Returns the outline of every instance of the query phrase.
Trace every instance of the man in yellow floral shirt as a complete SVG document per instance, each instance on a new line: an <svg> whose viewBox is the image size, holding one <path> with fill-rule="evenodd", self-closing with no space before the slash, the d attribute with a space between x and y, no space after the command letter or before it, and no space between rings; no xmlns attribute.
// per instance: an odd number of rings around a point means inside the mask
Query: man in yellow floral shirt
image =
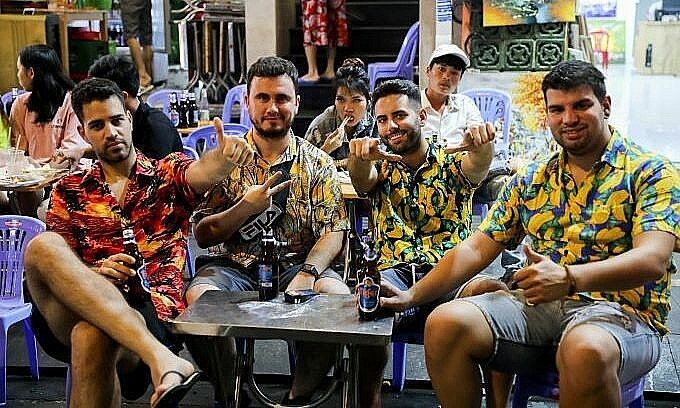
<svg viewBox="0 0 680 408"><path fill-rule="evenodd" d="M540 372L556 367L560 375L560 404L566 406L620 406L620 386L636 380L651 370L659 359L660 339L669 307L671 253L680 250L680 178L677 171L668 161L637 146L608 124L611 104L601 72L587 62L569 61L558 64L544 79L543 86L549 126L562 151L519 172L506 187L478 231L448 253L428 276L408 291L396 291L393 297L383 299L382 306L399 310L434 299L469 278L494 260L505 246L517 245L525 235L531 237L532 245L525 250L530 264L513 275L516 290L495 292L447 303L433 312L426 325L426 358L433 385L443 407L479 406L481 396L478 364L509 372Z"/></svg>
<svg viewBox="0 0 680 408"><path fill-rule="evenodd" d="M362 138L351 140L348 166L353 183L359 193L367 193L373 202L373 213L377 232L376 249L380 255L379 266L382 278L405 290L427 273L447 251L465 239L470 234L471 198L475 188L485 177L493 155L494 130L490 123L470 126L467 130L462 144L444 149L427 142L421 130L427 114L421 107L420 91L412 81L394 80L382 83L373 94L374 110L379 134L390 153L380 150L380 139ZM361 406L379 406L380 388L383 367L386 362L386 351L370 350L367 356L361 355L364 383L374 384L374 400ZM422 330L427 315L437 305L453 298L455 290L450 289L438 299L418 309L410 309L397 325L399 329Z"/></svg>
<svg viewBox="0 0 680 408"><path fill-rule="evenodd" d="M261 253L261 241L264 228L272 227L276 239L288 242L284 252L296 254L281 260L280 289L313 289L318 292L348 294L349 289L338 274L329 267L341 250L344 233L348 226L335 166L331 157L302 138L294 136L290 129L299 105L297 90L298 73L292 62L276 57L262 57L248 69L248 93L245 101L254 127L244 136L254 152L254 159L248 164L235 169L228 178L214 187L194 216L196 241L203 247L211 247L212 260L199 268L186 293L188 304L193 303L207 290L243 291L258 290L257 260ZM297 368L291 390L284 400L287 405L306 404L317 385L328 371L333 360L335 347L331 345L303 343L299 345ZM211 375L214 371L199 338L195 338L187 342L197 363ZM228 357L227 365L233 363L233 347L225 344ZM260 217L268 213L277 214L263 223Z"/></svg>

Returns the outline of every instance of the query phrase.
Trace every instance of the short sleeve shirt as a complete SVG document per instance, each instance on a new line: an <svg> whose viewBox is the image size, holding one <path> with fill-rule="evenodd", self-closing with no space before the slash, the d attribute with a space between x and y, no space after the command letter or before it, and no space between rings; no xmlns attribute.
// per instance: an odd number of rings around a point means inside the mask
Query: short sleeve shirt
<svg viewBox="0 0 680 408"><path fill-rule="evenodd" d="M385 269L401 263L434 264L440 260L446 251L452 248L469 236L471 227L471 198L476 186L467 179L462 170L462 161L467 153L446 154L443 149L430 144L426 161L419 169L413 171L400 162L381 161L376 164L378 171L378 183L370 195L373 201L374 221L377 231L377 248L380 254L379 269Z"/></svg>
<svg viewBox="0 0 680 408"><path fill-rule="evenodd" d="M441 114L431 106L429 99L427 98L425 90L421 90L421 104L427 115L425 123L422 129L423 133L428 140L432 140L432 135L437 135L439 140L445 145L445 140L451 140L454 134L471 125L478 125L484 123L479 110L471 98L462 94L451 94Z"/></svg>
<svg viewBox="0 0 680 408"><path fill-rule="evenodd" d="M159 317L165 320L175 317L185 309L182 274L185 265L189 218L198 198L187 182L185 173L192 160L180 153L175 153L159 161L148 159L137 151L137 163L130 175L126 194L123 205L119 205L105 181L101 164L97 164L90 170L73 173L61 179L53 189L46 221L49 230L59 233L86 264L96 265L109 256L123 252L122 230L126 228L133 228L138 247L147 264L146 269L151 288L151 298Z"/></svg>
<svg viewBox="0 0 680 408"><path fill-rule="evenodd" d="M623 253L633 248L633 237L647 231L664 231L676 236L675 251L680 250L680 180L677 170L666 159L648 152L622 136L612 127L612 136L600 159L578 187L566 165L564 151L544 161L532 164L518 173L508 184L478 229L496 241L509 247L518 245L526 234L531 238L533 249L561 265L583 264L606 259ZM667 331L663 325L669 312L670 276L667 272L662 278L631 290L583 292L575 295L573 299L584 298L617 302L640 316L663 333Z"/></svg>
<svg viewBox="0 0 680 408"><path fill-rule="evenodd" d="M274 233L278 240L284 240L288 242L287 252L294 254L286 259L293 264L302 263L317 240L327 232L348 230L348 222L333 160L325 153L304 139L290 135L288 146L282 155L273 163L266 162L259 153L253 139L252 130L245 135L248 142L256 153L253 161L247 165L235 168L228 177L212 189L194 215L192 221L197 222L205 216L228 210L240 200L250 186L264 183L282 165L289 165L290 185L283 214L273 224ZM221 256L246 268L252 265L259 255L260 251L259 236L245 241L237 230L226 242L209 248L211 253Z"/></svg>

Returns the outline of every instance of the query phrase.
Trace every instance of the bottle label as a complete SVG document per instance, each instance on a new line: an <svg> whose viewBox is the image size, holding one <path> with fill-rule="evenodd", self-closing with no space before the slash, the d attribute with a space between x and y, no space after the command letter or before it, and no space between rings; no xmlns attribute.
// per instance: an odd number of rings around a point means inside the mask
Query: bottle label
<svg viewBox="0 0 680 408"><path fill-rule="evenodd" d="M180 116L178 112L174 110L170 111L170 120L173 126L175 127L179 126L180 120Z"/></svg>
<svg viewBox="0 0 680 408"><path fill-rule="evenodd" d="M140 282L142 287L146 292L150 293L150 283L149 283L146 271L146 262L144 262L140 268L138 268L136 272L140 279Z"/></svg>
<svg viewBox="0 0 680 408"><path fill-rule="evenodd" d="M379 298L380 286L376 284L372 278L367 276L363 280L358 286L357 290L359 307L360 311L367 313L374 312L379 307Z"/></svg>
<svg viewBox="0 0 680 408"><path fill-rule="evenodd" d="M271 264L258 264L258 274L259 286L263 288L272 288L273 286L272 277L273 279L273 269Z"/></svg>

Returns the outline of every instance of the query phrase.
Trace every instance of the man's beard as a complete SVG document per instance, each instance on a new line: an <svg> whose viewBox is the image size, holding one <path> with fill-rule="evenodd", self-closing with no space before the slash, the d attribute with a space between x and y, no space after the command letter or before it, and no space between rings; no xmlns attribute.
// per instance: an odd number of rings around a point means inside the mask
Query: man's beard
<svg viewBox="0 0 680 408"><path fill-rule="evenodd" d="M403 155L401 156L411 153L419 149L421 136L420 128L406 132L405 137L405 141L396 148L392 146L389 142L390 135L381 138L388 150L396 154ZM399 129L400 134L404 130Z"/></svg>
<svg viewBox="0 0 680 408"><path fill-rule="evenodd" d="M290 132L291 124L288 124L279 130L265 130L258 124L253 123L253 127L254 127L258 134L267 139L280 139L286 136Z"/></svg>

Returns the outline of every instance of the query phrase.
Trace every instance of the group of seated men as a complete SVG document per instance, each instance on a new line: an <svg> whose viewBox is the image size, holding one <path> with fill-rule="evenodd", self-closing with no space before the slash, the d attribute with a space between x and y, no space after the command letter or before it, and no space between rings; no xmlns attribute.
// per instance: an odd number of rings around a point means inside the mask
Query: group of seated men
<svg viewBox="0 0 680 408"><path fill-rule="evenodd" d="M385 81L372 94L372 106L379 137L350 140L349 173L356 190L371 200L383 281L381 307L403 312L405 324L416 320L425 331L426 363L442 407L480 406L480 365L493 374L491 384L499 388L497 404L507 397L507 378L502 374L557 365L563 405L618 406L620 386L650 371L657 362L669 304L671 253L680 249L680 178L670 162L637 146L607 123L612 106L601 73L588 62L569 61L558 64L542 81L549 127L563 150L516 172L476 232L471 231L471 195L487 174L493 155L494 128L489 122L468 125L461 144L442 148L428 142L422 129L428 118L417 85L405 80ZM38 340L48 353L72 365L71 403L75 406L120 406L121 396L138 399L153 383L152 407L173 407L200 376L192 364L176 355L185 340L196 362L218 389L213 362L205 354L207 340L217 343L226 364L233 367L234 340L177 339L166 323L209 290L241 291L256 289L259 232L252 220L274 205L279 215L270 223L278 238L287 240L292 256L282 259L280 289L313 289L322 293L347 294L351 291L331 265L340 253L348 223L335 167L330 156L290 131L301 101L297 89L298 73L293 63L278 57L262 57L248 69L246 106L254 127L243 137L224 136L219 118L214 121L219 145L194 162L177 152L155 161L136 150L132 140L133 120L121 90L110 80L95 77L80 82L72 92L72 103L81 125L78 130L99 158L93 168L66 176L53 187L47 218L48 230L30 243L25 260L28 292L35 307L32 319ZM296 371L283 405L306 405L328 370L336 351L325 344L298 343ZM361 407L381 407L380 387L388 350L365 349L359 359ZM133 229L151 287L150 300L129 303L120 289L133 274L134 259L123 253L123 229ZM524 250L529 263L513 275L510 289L501 282L476 276L506 248L515 247L527 236L532 243ZM190 217L197 242L214 254L185 289L182 279ZM435 62L428 69L457 84L464 68ZM439 105L439 113L460 108L447 96Z"/></svg>

